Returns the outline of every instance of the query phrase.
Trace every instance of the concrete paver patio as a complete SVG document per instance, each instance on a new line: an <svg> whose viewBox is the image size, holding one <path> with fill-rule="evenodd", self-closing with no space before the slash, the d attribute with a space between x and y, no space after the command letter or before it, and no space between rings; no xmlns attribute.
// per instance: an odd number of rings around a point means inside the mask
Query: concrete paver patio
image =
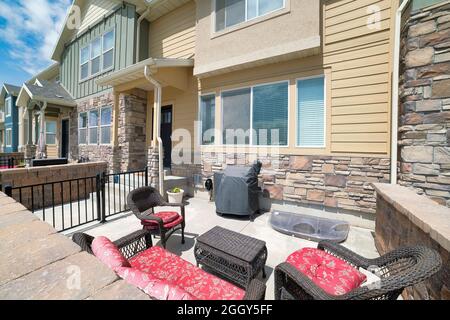
<svg viewBox="0 0 450 320"><path fill-rule="evenodd" d="M317 243L284 235L272 229L269 223L270 213L262 214L252 222L247 219L226 216L222 217L216 214L214 203L198 198L189 199L189 204L186 208L186 245L181 245L181 237L179 232L170 238L167 245L168 250L195 264L194 249L196 238L217 225L235 231L266 241L269 254L266 267L267 275L267 286L266 299L274 300L274 268L283 261L293 252L305 247L317 247ZM92 227L84 232L94 236L107 236L112 240L116 240L141 228L140 223L136 217L128 214L112 220L105 224ZM348 239L343 245L359 254L371 258L379 256L375 247L372 230L355 227L351 227ZM154 245L159 244L158 239L154 239Z"/></svg>

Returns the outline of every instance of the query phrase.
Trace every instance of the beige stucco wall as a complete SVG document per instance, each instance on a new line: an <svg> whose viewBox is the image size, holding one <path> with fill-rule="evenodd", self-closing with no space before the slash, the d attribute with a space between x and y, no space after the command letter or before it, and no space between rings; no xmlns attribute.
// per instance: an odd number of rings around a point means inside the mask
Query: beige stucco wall
<svg viewBox="0 0 450 320"><path fill-rule="evenodd" d="M286 0L286 8L265 16L235 26L218 33L214 32L214 19L211 14L213 1L209 0L197 0L196 61L194 74L198 75L211 74L219 70L228 70L243 64L251 64L258 61L271 60L275 57L279 57L293 55L298 57L314 49L316 53L320 46L320 1L302 0Z"/></svg>

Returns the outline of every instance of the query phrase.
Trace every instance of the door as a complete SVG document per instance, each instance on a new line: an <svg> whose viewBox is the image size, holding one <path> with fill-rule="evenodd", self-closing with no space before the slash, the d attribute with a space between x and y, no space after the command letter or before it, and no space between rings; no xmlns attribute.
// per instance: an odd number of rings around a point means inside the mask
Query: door
<svg viewBox="0 0 450 320"><path fill-rule="evenodd" d="M61 134L61 158L65 158L67 159L69 155L69 121L68 119L64 119L63 121L62 119Z"/></svg>
<svg viewBox="0 0 450 320"><path fill-rule="evenodd" d="M172 152L172 139L171 141L172 131L173 110L172 106L162 107L161 114L161 138L163 143L164 155L164 161L163 159L164 168L171 169L172 160L171 156Z"/></svg>

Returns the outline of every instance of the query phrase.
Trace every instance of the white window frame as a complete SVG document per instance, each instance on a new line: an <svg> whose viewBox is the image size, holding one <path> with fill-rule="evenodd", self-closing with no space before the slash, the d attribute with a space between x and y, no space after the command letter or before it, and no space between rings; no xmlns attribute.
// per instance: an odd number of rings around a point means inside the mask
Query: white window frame
<svg viewBox="0 0 450 320"><path fill-rule="evenodd" d="M88 112L80 112L78 116L78 144L81 145L87 145L89 141L88 140L88 131L89 123ZM86 134L85 132L86 141L83 143L80 142L80 132L81 130L85 130ZM86 116L86 127L80 127L81 123L80 119L83 114L87 115Z"/></svg>
<svg viewBox="0 0 450 320"><path fill-rule="evenodd" d="M105 31L103 34L98 36L93 39L87 44L81 47L79 51L79 59L78 63L79 67L79 83L81 83L92 79L106 72L113 70L115 66L115 58L116 36L115 27ZM105 51L103 50L104 36L108 33L113 32L113 47ZM104 54L112 50L113 52L113 62L112 66L104 69L103 66L103 60ZM100 39L100 53L98 56L92 57L92 43ZM92 61L100 56L100 65L99 72L92 74ZM82 65L81 62L81 56L82 50L87 49L85 48L89 48L89 55L88 53L89 60ZM83 78L81 72L81 67L88 63L88 73L87 77Z"/></svg>
<svg viewBox="0 0 450 320"><path fill-rule="evenodd" d="M97 36L97 37L93 39L90 43L89 63L89 71L90 69L89 75L90 77L94 77L102 73L102 65L103 41L103 37L101 36ZM97 56L92 56L93 52L93 43L97 41L99 41L100 45L100 50ZM93 61L98 58L99 60L99 68L98 72L94 73L92 73L92 67Z"/></svg>
<svg viewBox="0 0 450 320"><path fill-rule="evenodd" d="M291 102L290 91L290 80L281 80L265 83L261 83L251 86L246 86L229 89L220 91L220 95L221 103L220 107L221 115L221 133L220 146L225 147L235 147L268 148L289 148L290 144L290 139L289 135L290 129L290 106ZM287 145L259 145L253 144L253 106L253 97L254 93L253 89L257 87L278 84L282 83L286 83L288 86L288 115L287 120L288 124L287 131L288 134L287 139ZM250 127L249 129L251 134L250 136L250 140L248 145L229 145L224 143L225 136L223 136L224 126L224 118L223 97L223 93L236 91L245 89L250 89Z"/></svg>
<svg viewBox="0 0 450 320"><path fill-rule="evenodd" d="M102 35L102 51L101 57L102 55L101 62L101 68L102 72L107 72L113 69L114 69L115 61L115 48L116 42L115 44L116 37L115 28L112 29L106 32ZM112 32L113 34L113 44L112 48L106 50L105 51L103 47L105 35L106 35ZM111 66L105 69L103 68L104 66L104 55L112 50L113 52L113 57L112 62L113 62Z"/></svg>
<svg viewBox="0 0 450 320"><path fill-rule="evenodd" d="M99 128L100 114L100 110L98 109L88 110L88 124L87 122L88 128L87 144L90 145L99 145ZM90 123L90 114L94 112L97 112L97 126L91 126ZM97 142L95 143L91 143L91 138L90 140L91 134L91 129L93 129L96 128L97 130Z"/></svg>
<svg viewBox="0 0 450 320"><path fill-rule="evenodd" d="M45 123L45 131L46 145L54 146L58 145L57 137L58 129L58 121L56 120L46 120ZM49 122L55 123L55 133L47 131L47 126ZM47 135L54 135L55 137L55 143L53 144L49 144L48 142Z"/></svg>
<svg viewBox="0 0 450 320"><path fill-rule="evenodd" d="M295 79L295 99L296 103L295 108L295 134L296 148L311 149L323 149L327 147L327 78L326 74L321 74L319 75L311 76L307 77L303 77ZM298 132L299 128L298 117L299 108L298 83L299 81L311 79L315 79L318 78L324 78L324 141L323 145L300 145L298 139Z"/></svg>
<svg viewBox="0 0 450 320"><path fill-rule="evenodd" d="M213 12L213 24L212 28L214 33L220 33L232 28L239 26L246 23L260 18L271 14L280 10L286 9L287 5L287 0L283 0L283 6L277 9L275 9L262 15L259 15L259 6L257 7L258 13L255 17L249 19L248 16L248 0L245 0L245 20L239 23L227 27L226 24L226 11L225 14L225 22L224 20L225 25L223 29L219 30L217 30L217 1L219 0L212 0Z"/></svg>
<svg viewBox="0 0 450 320"><path fill-rule="evenodd" d="M5 100L5 118L7 117L11 117L12 115L12 99L11 97L7 97Z"/></svg>
<svg viewBox="0 0 450 320"><path fill-rule="evenodd" d="M11 148L12 146L13 141L12 128L6 128L5 131L5 146ZM8 143L8 134L9 132L11 136L10 143L9 145Z"/></svg>
<svg viewBox="0 0 450 320"><path fill-rule="evenodd" d="M198 120L199 124L198 129L198 141L197 141L199 146L203 146L207 147L217 145L218 140L216 136L214 136L214 143L210 144L203 144L203 130L201 118L201 109L202 97L210 97L208 96L214 97L215 107L215 113L216 115L217 107L217 99L216 92L208 92L210 93L205 93L199 94L198 101ZM214 124L214 130L217 130L216 125L216 121ZM215 121L217 120L215 115Z"/></svg>
<svg viewBox="0 0 450 320"><path fill-rule="evenodd" d="M112 134L113 114L113 110L112 106L108 106L100 108L99 119L99 127L98 127L100 132L99 135L99 142L98 140L99 145L103 145L110 146L112 143ZM109 109L111 110L111 123L108 125L102 125L102 114L104 110L106 110ZM110 136L110 142L108 143L102 143L102 138L103 132L102 128L107 128L105 127L109 127L111 131Z"/></svg>

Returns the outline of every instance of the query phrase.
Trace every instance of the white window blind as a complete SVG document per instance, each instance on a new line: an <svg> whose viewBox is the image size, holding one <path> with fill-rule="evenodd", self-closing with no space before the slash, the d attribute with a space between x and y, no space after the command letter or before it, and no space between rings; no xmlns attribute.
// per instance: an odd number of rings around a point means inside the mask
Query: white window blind
<svg viewBox="0 0 450 320"><path fill-rule="evenodd" d="M324 76L314 78L298 80L297 83L297 97L298 101L297 112L297 145L300 147L325 147L325 99Z"/></svg>

